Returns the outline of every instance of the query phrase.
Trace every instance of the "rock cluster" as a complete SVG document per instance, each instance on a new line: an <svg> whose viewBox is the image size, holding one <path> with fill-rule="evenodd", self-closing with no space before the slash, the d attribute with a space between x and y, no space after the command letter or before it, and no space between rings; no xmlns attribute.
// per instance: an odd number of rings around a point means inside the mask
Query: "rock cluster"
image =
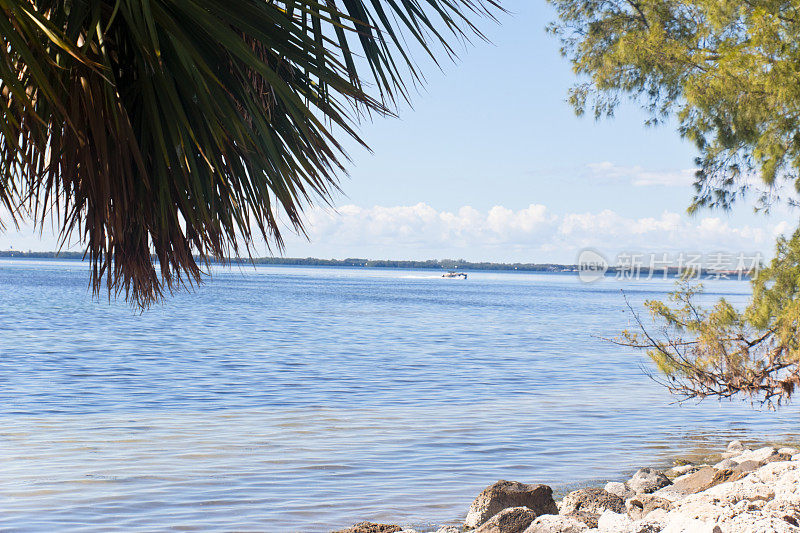
<svg viewBox="0 0 800 533"><path fill-rule="evenodd" d="M397 533L403 531L402 527L398 525L382 524L367 522L362 522L346 529L337 531L333 533Z"/></svg>
<svg viewBox="0 0 800 533"><path fill-rule="evenodd" d="M604 488L588 488L569 492L558 505L553 499L551 488L545 485L532 485L502 480L486 488L473 502L461 527L443 526L436 533L568 533L748 533L753 532L800 533L800 449L764 447L750 451L740 441L732 441L720 461L713 465L679 465L665 472L648 468L639 469L628 481L607 483ZM348 533L416 533L399 527L364 523L344 531Z"/></svg>

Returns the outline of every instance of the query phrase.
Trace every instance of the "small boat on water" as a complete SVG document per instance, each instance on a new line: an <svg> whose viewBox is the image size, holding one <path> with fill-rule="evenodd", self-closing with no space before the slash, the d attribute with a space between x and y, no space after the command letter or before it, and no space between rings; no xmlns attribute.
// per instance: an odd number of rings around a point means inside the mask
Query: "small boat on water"
<svg viewBox="0 0 800 533"><path fill-rule="evenodd" d="M466 280L467 278L467 274L462 272L459 272L452 271L445 273L441 276L444 278L461 278Z"/></svg>

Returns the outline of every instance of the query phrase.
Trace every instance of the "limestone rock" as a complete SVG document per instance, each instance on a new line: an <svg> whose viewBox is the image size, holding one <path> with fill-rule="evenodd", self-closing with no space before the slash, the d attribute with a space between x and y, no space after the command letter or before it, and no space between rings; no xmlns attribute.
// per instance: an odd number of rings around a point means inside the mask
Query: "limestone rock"
<svg viewBox="0 0 800 533"><path fill-rule="evenodd" d="M543 515L536 518L528 528L523 533L581 533L588 529L586 525L580 521L568 516L550 515Z"/></svg>
<svg viewBox="0 0 800 533"><path fill-rule="evenodd" d="M515 507L507 508L494 515L477 529L473 533L523 533L537 517L537 513L528 507Z"/></svg>
<svg viewBox="0 0 800 533"><path fill-rule="evenodd" d="M716 469L733 469L738 463L734 460L730 458L727 458L718 463L713 466Z"/></svg>
<svg viewBox="0 0 800 533"><path fill-rule="evenodd" d="M443 526L438 529L437 529L435 533L461 533L460 529L454 526Z"/></svg>
<svg viewBox="0 0 800 533"><path fill-rule="evenodd" d="M684 480L689 478L692 474L696 473L697 472L693 472L691 473L682 475L672 479L673 484ZM703 469L701 468L696 471Z"/></svg>
<svg viewBox="0 0 800 533"><path fill-rule="evenodd" d="M606 511L600 517L598 527L599 531L605 533L659 533L663 527L660 522L649 520L633 520L626 515Z"/></svg>
<svg viewBox="0 0 800 533"><path fill-rule="evenodd" d="M763 465L772 462L788 461L792 461L792 456L788 454L784 454L778 451L769 457L760 463Z"/></svg>
<svg viewBox="0 0 800 533"><path fill-rule="evenodd" d="M793 456L799 453L800 453L800 450L796 448L792 447L784 447L777 449L778 453Z"/></svg>
<svg viewBox="0 0 800 533"><path fill-rule="evenodd" d="M653 511L657 509L670 510L672 507L672 502L663 498L658 497L652 494L640 494L626 500L625 505L626 510L629 517L635 520L643 519Z"/></svg>
<svg viewBox="0 0 800 533"><path fill-rule="evenodd" d="M738 463L746 461L766 462L766 460L777 453L777 451L774 447L768 446L754 450L746 451L734 458L734 460Z"/></svg>
<svg viewBox="0 0 800 533"><path fill-rule="evenodd" d="M601 514L598 523L598 528L602 531L620 531L620 532L629 528L633 521L627 515L608 511Z"/></svg>
<svg viewBox="0 0 800 533"><path fill-rule="evenodd" d="M466 529L476 528L504 509L515 507L526 507L535 512L537 516L544 514L558 514L558 509L552 497L552 490L549 486L538 484L532 485L511 481L500 480L482 491L470 506L464 525Z"/></svg>
<svg viewBox="0 0 800 533"><path fill-rule="evenodd" d="M598 520L600 515L599 513L584 511L574 511L566 515L562 516L567 516L584 524L589 528L596 528L598 524Z"/></svg>
<svg viewBox="0 0 800 533"><path fill-rule="evenodd" d="M335 533L398 533L404 530L398 525L381 524L369 522L362 522L352 526L352 527L334 532Z"/></svg>
<svg viewBox="0 0 800 533"><path fill-rule="evenodd" d="M604 489L611 494L618 496L624 500L635 495L633 491L629 489L625 483L619 482L609 482L605 485Z"/></svg>
<svg viewBox="0 0 800 533"><path fill-rule="evenodd" d="M670 517L670 520L660 529L660 533L722 533L721 529L716 526L714 522L710 522L692 518L681 515ZM746 533L740 531L735 533ZM734 533L726 531L725 533Z"/></svg>
<svg viewBox="0 0 800 533"><path fill-rule="evenodd" d="M624 500L619 496L610 493L603 489L597 488L589 488L585 489L581 489L571 492L565 496L561 504L561 514L567 515L576 511L582 511L600 514L605 510L611 510L618 513L624 512L625 507Z"/></svg>
<svg viewBox="0 0 800 533"><path fill-rule="evenodd" d="M673 484L663 488L653 493L653 495L673 502L688 495L703 491L720 483L731 480L735 476L739 476L732 470L718 470L712 467L705 467L692 474L676 479Z"/></svg>
<svg viewBox="0 0 800 533"><path fill-rule="evenodd" d="M672 483L663 472L659 470L648 468L640 468L626 484L632 490L636 493L651 493Z"/></svg>
<svg viewBox="0 0 800 533"><path fill-rule="evenodd" d="M746 447L738 440L734 440L728 444L726 452L722 454L722 458L730 458L735 457L741 454L750 450Z"/></svg>
<svg viewBox="0 0 800 533"><path fill-rule="evenodd" d="M761 464L755 461L744 461L737 464L731 469L735 472L745 475L757 469Z"/></svg>
<svg viewBox="0 0 800 533"><path fill-rule="evenodd" d="M691 464L685 464L683 465L678 465L670 469L669 473L674 477L680 476L693 473L701 468Z"/></svg>
<svg viewBox="0 0 800 533"><path fill-rule="evenodd" d="M735 440L730 442L727 446L727 451L730 452L744 452L746 449L744 445L739 440Z"/></svg>

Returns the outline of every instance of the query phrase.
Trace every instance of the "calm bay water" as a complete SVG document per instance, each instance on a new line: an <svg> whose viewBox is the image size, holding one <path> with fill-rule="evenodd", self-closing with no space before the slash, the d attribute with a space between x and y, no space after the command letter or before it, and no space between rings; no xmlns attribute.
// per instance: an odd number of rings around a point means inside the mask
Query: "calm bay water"
<svg viewBox="0 0 800 533"><path fill-rule="evenodd" d="M646 298L662 298L673 286L672 281L604 282L585 286L572 276L473 272L467 281L443 279L426 271L265 267L222 270L194 293L179 295L140 315L121 302L92 301L87 291L88 272L81 262L0 260L0 529L26 531L161 530L308 532L327 531L363 520L398 522L419 528L457 522L480 489L500 478L547 483L564 492L572 486L622 477L638 467L717 450L732 438L783 443L799 439L798 409L791 407L774 414L739 402L678 405L641 372L642 356L600 340L630 326L620 288L636 307ZM707 282L709 293L743 303L749 286L742 281Z"/></svg>

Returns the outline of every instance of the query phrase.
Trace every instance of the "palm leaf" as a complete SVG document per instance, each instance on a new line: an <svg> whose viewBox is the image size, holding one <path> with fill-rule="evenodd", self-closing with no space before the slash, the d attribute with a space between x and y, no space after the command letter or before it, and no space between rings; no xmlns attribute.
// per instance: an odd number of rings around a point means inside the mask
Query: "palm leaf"
<svg viewBox="0 0 800 533"><path fill-rule="evenodd" d="M74 238L85 244L92 267L92 286L97 293L105 282L110 295L120 294L145 307L179 286L201 282L204 261L249 253L257 235L280 250L283 243L279 218L287 218L295 231L303 232L303 209L315 201L329 202L346 161L338 135L359 139L355 126L363 114L391 115L397 98L408 99L409 84L421 78L408 47L415 47L431 57L454 54L451 41L481 35L471 19L491 15L500 7L492 0L244 0L233 3L221 0L0 0L0 200L15 221L28 216L41 226L47 217L54 217L63 243Z"/></svg>

